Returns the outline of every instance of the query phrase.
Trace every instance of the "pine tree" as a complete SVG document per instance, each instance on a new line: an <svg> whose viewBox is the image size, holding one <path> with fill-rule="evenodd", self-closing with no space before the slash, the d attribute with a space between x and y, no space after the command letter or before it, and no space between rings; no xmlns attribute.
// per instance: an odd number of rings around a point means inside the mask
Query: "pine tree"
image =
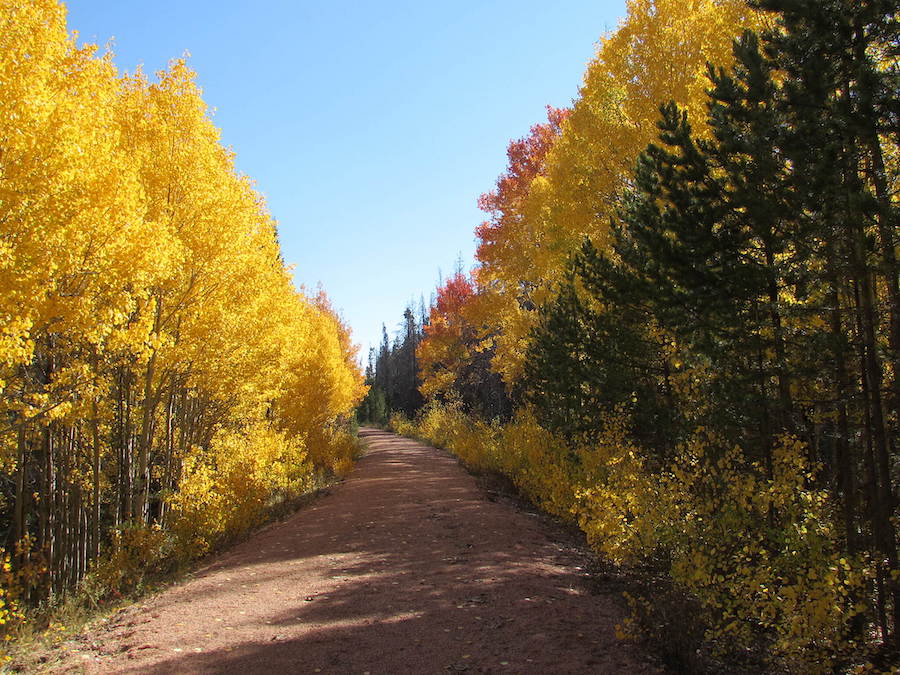
<svg viewBox="0 0 900 675"><path fill-rule="evenodd" d="M710 69L708 136L693 133L686 114L672 104L661 107L660 143L650 145L637 163L633 185L621 200L612 253L583 250L576 268L577 283L565 285L534 333L532 399L545 413L545 423L564 430L576 428L572 415L593 390L596 376L621 365L615 344L591 314L615 320L621 336L660 336L657 347L641 354L643 368L667 362L670 339L681 367L701 374L702 422L744 447L747 458L762 457L771 476L771 450L779 434L799 435L826 466L825 474L841 501L847 552L870 551L876 563L875 614L883 635L894 644L900 634L897 545L893 522L898 411L898 298L896 173L884 159L896 152L897 70L888 60L896 56L896 3L804 0L771 0L755 4L778 13L779 28L765 33L762 48L752 32L735 43L733 70ZM644 313L644 330L625 318L628 311ZM615 393L615 383L604 380L603 392ZM667 376L655 379L659 395ZM631 373L636 388L641 375Z"/></svg>
<svg viewBox="0 0 900 675"><path fill-rule="evenodd" d="M634 292L633 280L622 277L590 242L586 241L570 266L570 271L552 303L541 308L539 325L532 333L523 383L526 400L534 406L542 425L576 441L589 441L603 430L604 418L619 408L630 413L633 438L663 453L674 445L675 417L677 411L669 378L671 368L658 335L652 328L652 317Z"/></svg>
<svg viewBox="0 0 900 675"><path fill-rule="evenodd" d="M898 206L894 196L898 174L889 172L884 158L897 148L898 71L891 62L897 55L898 16L896 2L881 0L796 0L765 0L754 4L778 13L780 29L768 32L766 54L786 75L780 105L790 124L782 145L793 166L804 168L793 175L798 208L819 230L817 256L829 279L834 338L830 343L835 364L834 388L841 418L857 419L864 441L858 451L842 436L851 430L841 429L839 468L848 544L853 549L859 534L869 538L878 558L876 591L878 613L882 632L900 647L900 588L894 579L898 568L897 539L892 518L896 504L895 449L900 406L900 290L898 286L897 238ZM852 511L859 502L866 507L857 522L866 523L857 534ZM849 343L837 333L854 336ZM856 497L856 485L866 488Z"/></svg>

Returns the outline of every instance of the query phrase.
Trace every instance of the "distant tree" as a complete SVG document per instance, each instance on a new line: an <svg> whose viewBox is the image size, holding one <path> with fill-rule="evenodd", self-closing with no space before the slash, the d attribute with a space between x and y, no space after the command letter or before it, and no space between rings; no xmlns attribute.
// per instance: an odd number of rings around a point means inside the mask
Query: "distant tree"
<svg viewBox="0 0 900 675"><path fill-rule="evenodd" d="M485 419L508 416L510 411L509 399L500 376L490 368L494 349L482 340L471 316L473 307L477 301L475 284L459 269L455 274L439 286L429 313L429 318L418 353L420 363L421 391L425 397L441 400L459 400L467 411Z"/></svg>
<svg viewBox="0 0 900 675"><path fill-rule="evenodd" d="M424 402L418 390L419 383L416 350L422 337L422 319L417 320L412 304L404 310L400 331L391 342L386 326L382 325L382 341L377 351L373 348L370 353L367 379L369 386L369 393L357 411L357 416L360 421L384 425L392 412L398 411L412 417Z"/></svg>

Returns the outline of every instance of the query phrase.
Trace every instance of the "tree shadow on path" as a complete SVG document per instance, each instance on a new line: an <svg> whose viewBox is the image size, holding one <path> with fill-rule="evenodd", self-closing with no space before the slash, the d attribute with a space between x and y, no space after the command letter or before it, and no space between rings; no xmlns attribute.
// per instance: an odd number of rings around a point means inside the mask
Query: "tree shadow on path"
<svg viewBox="0 0 900 675"><path fill-rule="evenodd" d="M109 636L111 656L96 663L101 672L168 673L436 673L440 672L521 673L626 673L657 672L634 646L616 641L613 627L624 618L621 603L615 596L591 593L583 567L584 555L567 544L565 535L542 518L487 499L476 483L448 454L383 431L363 430L369 449L347 481L331 494L229 551L186 583L146 604L144 612L114 627Z"/></svg>

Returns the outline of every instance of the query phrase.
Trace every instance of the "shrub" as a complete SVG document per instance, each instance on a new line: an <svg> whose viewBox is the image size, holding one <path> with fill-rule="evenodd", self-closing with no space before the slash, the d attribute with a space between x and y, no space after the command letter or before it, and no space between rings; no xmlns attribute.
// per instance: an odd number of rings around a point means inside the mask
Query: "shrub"
<svg viewBox="0 0 900 675"><path fill-rule="evenodd" d="M841 656L858 647L849 637L851 621L865 607L857 601L870 572L864 560L842 556L832 517L833 507L825 491L813 489L815 468L808 465L806 447L794 438L784 436L774 449L771 474L701 426L677 449L673 460L664 464L628 439L628 416L621 408L606 417L602 432L593 444L574 448L539 425L530 410L520 410L506 426L469 419L457 403L430 402L414 422L398 415L391 418L391 427L400 434L418 437L454 452L467 466L480 471L497 471L509 476L523 494L550 513L577 521L594 549L619 566L654 565L666 574L665 611L655 611L653 598L632 598L635 618L679 621L678 607L694 612L696 620L707 627L704 637L716 653L736 653L768 639L771 654L792 669L805 672L829 672Z"/></svg>

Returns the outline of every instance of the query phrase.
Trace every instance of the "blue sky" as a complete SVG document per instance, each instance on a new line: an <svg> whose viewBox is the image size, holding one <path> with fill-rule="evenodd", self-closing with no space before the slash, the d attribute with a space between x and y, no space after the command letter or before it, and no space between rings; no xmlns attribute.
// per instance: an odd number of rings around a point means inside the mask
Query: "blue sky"
<svg viewBox="0 0 900 675"><path fill-rule="evenodd" d="M473 229L483 218L475 203L505 168L507 143L544 119L546 105L565 106L577 95L584 71L600 37L614 28L625 11L624 0L555 0L461 0L445 2L259 0L255 2L191 0L69 0L69 28L79 32L79 41L106 44L111 39L119 70L133 71L138 64L153 73L186 51L225 144L235 149L238 169L254 178L278 223L283 255L295 268L295 282L313 288L320 282L351 327L362 356L380 339L382 321L391 333L400 322L405 304L433 292L440 269L446 276L461 255L465 269L472 265L475 243Z"/></svg>

